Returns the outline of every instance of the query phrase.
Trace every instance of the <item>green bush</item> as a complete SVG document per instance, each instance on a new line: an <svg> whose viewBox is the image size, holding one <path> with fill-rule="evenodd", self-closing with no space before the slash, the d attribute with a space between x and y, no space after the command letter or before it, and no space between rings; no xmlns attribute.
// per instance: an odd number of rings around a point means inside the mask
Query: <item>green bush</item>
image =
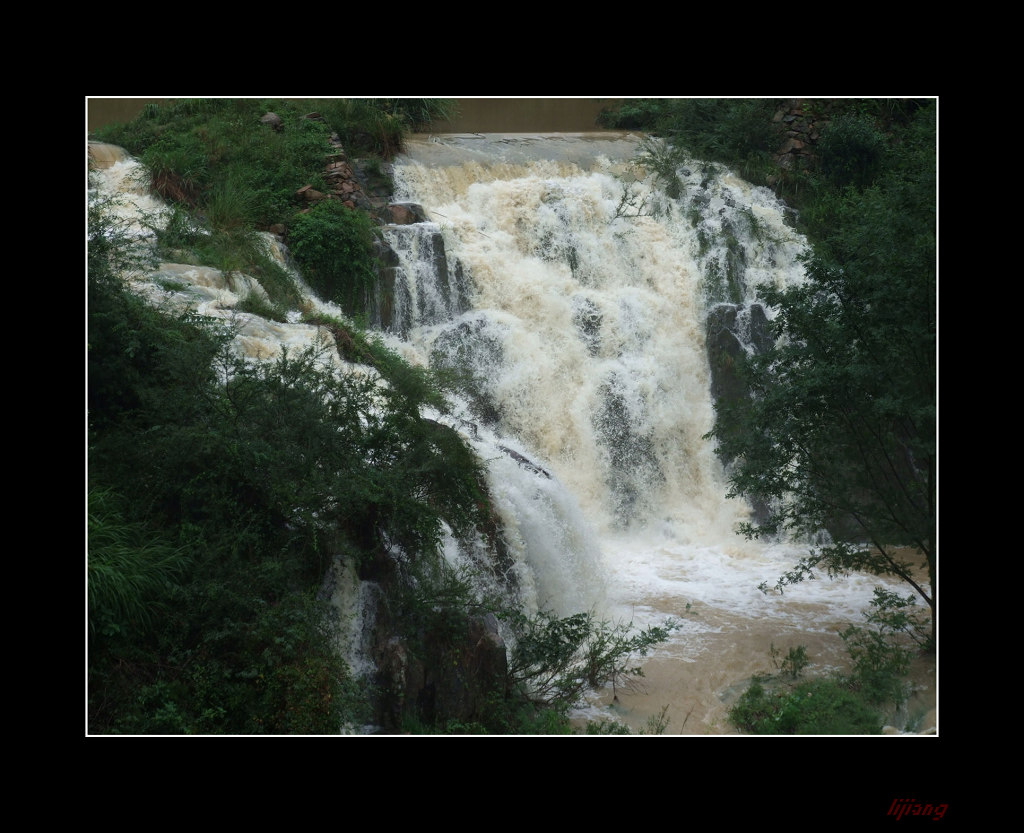
<svg viewBox="0 0 1024 833"><path fill-rule="evenodd" d="M514 644L509 661L509 676L516 691L523 700L551 707L571 707L577 705L585 690L602 688L605 684L624 685L643 674L636 658L646 656L655 646L667 640L676 624L671 620L661 627L653 626L637 632L630 624L614 624L596 618L592 613L581 613L559 618L545 611L529 617L517 610L502 614L514 634Z"/></svg>
<svg viewBox="0 0 1024 833"><path fill-rule="evenodd" d="M779 661L782 652L772 644L770 650L773 661L776 667L793 679L797 678L808 665L809 661L805 646L790 647L785 657Z"/></svg>
<svg viewBox="0 0 1024 833"><path fill-rule="evenodd" d="M193 316L168 317L132 294L122 281L122 271L149 264L148 255L136 257L134 248L121 227L100 205L90 207L90 234L87 295L88 303L87 358L90 443L103 443L121 435L121 429L143 431L164 421L158 409L172 391L182 386L193 392L212 371L210 364L222 337L208 326L199 326ZM192 414L197 403L188 397L172 405ZM115 464L119 455L115 453L108 458ZM118 490L125 495L133 495L133 490Z"/></svg>
<svg viewBox="0 0 1024 833"><path fill-rule="evenodd" d="M322 200L308 212L296 216L289 231L289 244L293 254L310 286L323 299L335 302L350 314L363 313L368 307L368 303L376 278L376 262L374 254L374 227L367 214L348 208L338 200Z"/></svg>
<svg viewBox="0 0 1024 833"><path fill-rule="evenodd" d="M903 596L876 586L870 608L864 615L869 627L850 626L840 634L853 662L852 682L869 702L876 704L893 703L900 706L910 693L905 677L918 650L931 648L931 638L925 618L920 612L913 595Z"/></svg>
<svg viewBox="0 0 1024 833"><path fill-rule="evenodd" d="M826 129L817 145L817 151L822 172L835 187L842 188L848 185L864 188L871 184L881 169L886 147L885 137L876 129L871 119L860 115L846 115L838 118Z"/></svg>
<svg viewBox="0 0 1024 833"><path fill-rule="evenodd" d="M902 706L910 691L905 678L917 648L929 647L927 616L919 616L914 595L904 597L878 586L869 610L864 614L868 627L852 626L840 633L851 658L852 670L848 675L830 675L793 686L792 682L809 663L805 647L790 648L786 657L780 661L781 651L772 645L770 651L774 663L787 679L756 678L729 713L729 719L739 729L756 734L878 734L883 722L883 711Z"/></svg>
<svg viewBox="0 0 1024 833"><path fill-rule="evenodd" d="M728 713L730 721L741 730L754 734L834 735L841 734L859 735L880 734L883 723L883 717L842 681L831 679L817 679L802 683L790 690L773 691L764 687L762 681L755 681Z"/></svg>
<svg viewBox="0 0 1024 833"><path fill-rule="evenodd" d="M345 724L364 722L368 716L365 695L329 642L330 624L326 607L306 592L281 593L258 581L249 585L195 580L185 589L180 602L191 606L188 616L181 615L176 627L163 628L159 653L147 654L137 651L130 656L135 681L123 677L127 664L122 655L114 668L121 678L108 668L90 669L97 702L103 694L106 710L97 709L96 728L107 733L156 734L338 734Z"/></svg>

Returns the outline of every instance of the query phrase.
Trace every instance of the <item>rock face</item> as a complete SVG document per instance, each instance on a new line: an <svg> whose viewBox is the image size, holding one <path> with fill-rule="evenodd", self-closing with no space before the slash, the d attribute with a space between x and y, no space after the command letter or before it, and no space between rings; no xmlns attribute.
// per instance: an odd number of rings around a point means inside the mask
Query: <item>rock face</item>
<svg viewBox="0 0 1024 833"><path fill-rule="evenodd" d="M773 121L784 126L783 140L782 144L775 154L775 161L780 167L788 170L803 167L803 163L814 155L814 146L830 122L830 118L826 109L813 113L806 109L803 99L790 99L785 106L774 114ZM821 107L822 103L819 99L817 103Z"/></svg>
<svg viewBox="0 0 1024 833"><path fill-rule="evenodd" d="M443 726L450 722L471 723L485 716L489 699L504 691L507 672L506 646L498 631L496 618L489 613L455 623L438 623L429 631L421 632L414 643L392 635L381 647L377 665L380 696L378 711L385 732L401 729L405 716L411 715L424 724Z"/></svg>
<svg viewBox="0 0 1024 833"><path fill-rule="evenodd" d="M374 560L358 562L339 554L326 572L318 597L333 608L336 647L354 671L368 682L374 731L390 734L402 732L409 723L442 728L451 723L471 724L484 722L491 704L506 693L508 666L506 645L500 633L497 618L491 613L469 614L457 608L435 608L428 602L410 607L399 564L382 551Z"/></svg>
<svg viewBox="0 0 1024 833"><path fill-rule="evenodd" d="M737 374L736 363L746 352L744 345L748 345L757 355L766 352L773 344L768 319L761 304L754 304L747 307L735 304L719 304L709 312L707 320L707 347L712 377L711 392L717 402L735 402L749 395L747 386Z"/></svg>
<svg viewBox="0 0 1024 833"><path fill-rule="evenodd" d="M812 165L816 152L816 146L832 119L833 105L828 99L814 99L812 110L804 99L790 99L774 114L773 121L782 126L782 143L774 155L774 161L782 169L787 171L804 169ZM768 185L776 184L778 177L768 177Z"/></svg>
<svg viewBox="0 0 1024 833"><path fill-rule="evenodd" d="M749 398L750 392L746 383L739 374L737 364L750 348L755 354L762 354L771 348L773 341L765 311L761 305L753 304L748 307L740 305L723 303L716 306L708 313L706 342L711 373L711 390L716 406L738 404ZM769 517L767 505L760 501L750 501L755 522L764 523ZM733 460L722 457L723 464L728 466Z"/></svg>
<svg viewBox="0 0 1024 833"><path fill-rule="evenodd" d="M398 225L403 225L424 222L427 218L422 206L412 203L390 203L386 208L387 215L391 224Z"/></svg>

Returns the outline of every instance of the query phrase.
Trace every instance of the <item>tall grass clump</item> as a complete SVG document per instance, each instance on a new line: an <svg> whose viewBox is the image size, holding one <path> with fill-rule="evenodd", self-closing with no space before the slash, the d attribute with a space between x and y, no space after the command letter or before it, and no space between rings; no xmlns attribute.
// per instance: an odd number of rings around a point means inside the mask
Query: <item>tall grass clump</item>
<svg viewBox="0 0 1024 833"><path fill-rule="evenodd" d="M142 523L128 520L124 514L121 501L111 489L92 489L88 497L88 592L90 637L99 634L111 636L127 630L146 631L151 629L156 618L167 609L167 604L175 588L192 561L183 547L175 547Z"/></svg>
<svg viewBox="0 0 1024 833"><path fill-rule="evenodd" d="M388 161L401 151L404 138L408 133L423 130L434 121L451 121L458 115L457 103L452 99L382 98L378 99L341 99L319 100L315 102L321 115L351 153L370 153Z"/></svg>

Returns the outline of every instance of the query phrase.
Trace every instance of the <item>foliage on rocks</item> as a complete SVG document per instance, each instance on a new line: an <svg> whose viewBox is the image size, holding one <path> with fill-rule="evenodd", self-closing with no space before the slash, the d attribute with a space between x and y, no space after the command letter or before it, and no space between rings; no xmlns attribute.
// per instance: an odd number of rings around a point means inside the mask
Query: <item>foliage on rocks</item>
<svg viewBox="0 0 1024 833"><path fill-rule="evenodd" d="M421 405L437 396L432 386L382 351L379 362L395 386L373 373L336 374L331 363L313 352L283 356L274 364L249 364L227 349L231 334L196 316L169 316L130 293L117 269L127 262L115 225L96 214L89 262L89 485L96 506L90 517L90 730L101 733L255 733L336 732L365 713L365 699L331 643L332 613L315 595L329 558L340 552L363 564L380 559L387 548L399 547L416 557L435 558L444 524L456 531L472 527L487 512L478 463L452 431L420 416ZM118 504L101 497L125 495Z"/></svg>

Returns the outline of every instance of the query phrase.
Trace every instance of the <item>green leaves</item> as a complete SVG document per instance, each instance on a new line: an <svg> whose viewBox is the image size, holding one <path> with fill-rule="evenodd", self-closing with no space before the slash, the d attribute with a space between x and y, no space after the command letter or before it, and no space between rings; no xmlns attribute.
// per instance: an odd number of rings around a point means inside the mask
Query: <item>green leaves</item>
<svg viewBox="0 0 1024 833"><path fill-rule="evenodd" d="M367 214L350 209L337 200L324 200L316 204L308 213L296 215L289 234L289 243L293 253L310 285L323 299L336 302L349 314L363 313L367 307L367 299L376 279L373 226Z"/></svg>
<svg viewBox="0 0 1024 833"><path fill-rule="evenodd" d="M642 675L642 669L634 664L636 657L644 657L657 645L667 640L677 624L670 620L660 627L652 626L638 632L629 624L616 624L596 619L592 613L581 613L562 618L543 611L532 617L514 611L505 616L516 638L509 664L509 675L517 691L527 699L550 706L574 706L587 689L597 689L610 682L614 685Z"/></svg>
<svg viewBox="0 0 1024 833"><path fill-rule="evenodd" d="M929 642L926 625L916 606L915 598L912 594L905 597L884 588L876 587L870 610L864 614L868 627L851 626L840 634L845 643L853 663L852 681L871 703L902 702L907 696L908 688L903 678L908 671L917 649Z"/></svg>
<svg viewBox="0 0 1024 833"><path fill-rule="evenodd" d="M779 132L771 117L779 104L773 99L685 99L627 99L612 112L603 112L599 120L604 126L622 129L639 129L668 138L677 147L683 148L695 158L734 165L746 162L749 158L764 156L776 150L779 143Z"/></svg>
<svg viewBox="0 0 1024 833"><path fill-rule="evenodd" d="M824 175L840 188L850 184L863 188L872 182L881 166L886 146L886 139L875 127L872 120L863 116L852 114L837 118L827 129L818 145L820 162Z"/></svg>
<svg viewBox="0 0 1024 833"><path fill-rule="evenodd" d="M847 674L832 673L797 684L795 680L809 663L805 647L790 648L787 656L780 661L781 651L771 646L772 661L781 674L773 678L757 677L729 712L730 721L741 730L754 734L878 734L882 727L882 711L897 712L907 699L909 688L905 678L917 648L926 642L926 625L918 613L913 595L903 596L881 587L876 587L870 609L864 615L867 627L851 626L840 633L850 655L852 670Z"/></svg>
<svg viewBox="0 0 1024 833"><path fill-rule="evenodd" d="M401 548L408 559L435 559L445 522L458 534L470 531L487 513L480 464L454 430L420 416L421 408L442 398L434 381L377 345L364 345L365 356L381 371L339 374L332 358L314 351L284 355L275 363L248 363L229 350L228 335L193 316L169 317L132 295L115 271L132 260L124 250L131 242L97 211L89 275L89 472L91 493L89 542L90 724L93 732L302 732L335 733L360 698L326 633L325 609L309 595L322 581L327 561L337 555L381 562L387 547ZM116 493L130 497L117 505L105 497Z"/></svg>
<svg viewBox="0 0 1024 833"><path fill-rule="evenodd" d="M321 121L305 118L307 102L248 99L209 99L176 100L144 111L142 116L127 124L109 126L98 132L104 140L121 145L151 168L153 189L166 200L188 206L230 226L249 221L264 226L287 221L294 210L292 194L307 183L323 190L324 157L331 149L328 126ZM269 109L279 113L285 125L279 133L259 121Z"/></svg>
<svg viewBox="0 0 1024 833"><path fill-rule="evenodd" d="M838 192L812 209L813 249L806 261L806 281L793 287L760 286L760 298L774 310L774 345L765 353L746 359L741 369L751 394L749 400L719 403L714 437L723 460L729 461L730 494L747 496L767 508L745 531L756 537L786 533L799 542L814 540L824 529L832 542L816 548L775 586L780 589L823 568L831 575L860 569L905 580L934 608L934 543L936 528L936 318L934 122L928 143L929 112L923 108L905 133L889 138L902 151L872 162L871 187ZM931 572L929 587L893 554L901 546L915 547L926 556ZM842 176L862 176L852 168Z"/></svg>
<svg viewBox="0 0 1024 833"><path fill-rule="evenodd" d="M755 681L729 712L730 722L747 733L762 735L872 735L881 733L883 719L882 714L850 688L848 683L840 679L816 679L800 683L791 689L773 690L765 687L762 681Z"/></svg>

